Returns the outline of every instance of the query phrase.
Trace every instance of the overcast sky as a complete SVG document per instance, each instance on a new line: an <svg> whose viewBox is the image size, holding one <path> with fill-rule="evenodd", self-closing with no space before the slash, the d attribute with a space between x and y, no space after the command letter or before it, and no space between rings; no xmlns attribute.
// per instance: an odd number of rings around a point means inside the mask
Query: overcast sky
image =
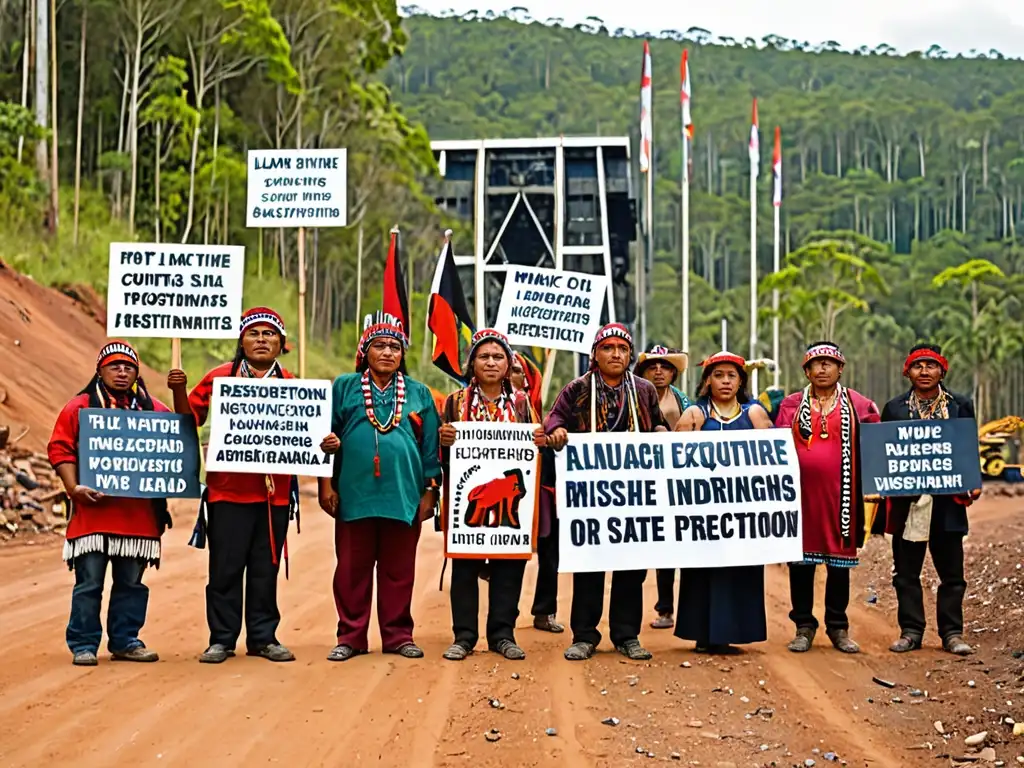
<svg viewBox="0 0 1024 768"><path fill-rule="evenodd" d="M458 12L495 10L496 14L515 6L525 7L535 17L542 20L556 16L571 25L591 15L602 19L611 30L620 27L655 33L667 28L683 31L691 27L702 27L717 36L728 36L741 40L749 36L759 40L769 33L814 44L833 39L847 49L888 43L901 52L926 49L934 42L953 54L974 49L986 52L994 48L1007 56L1024 58L1024 0L860 0L854 3L837 0L713 0L695 3L676 0L649 0L645 4L618 0L529 0L494 4L461 0L422 0L416 4L434 14L451 8ZM665 12L675 7L681 10Z"/></svg>

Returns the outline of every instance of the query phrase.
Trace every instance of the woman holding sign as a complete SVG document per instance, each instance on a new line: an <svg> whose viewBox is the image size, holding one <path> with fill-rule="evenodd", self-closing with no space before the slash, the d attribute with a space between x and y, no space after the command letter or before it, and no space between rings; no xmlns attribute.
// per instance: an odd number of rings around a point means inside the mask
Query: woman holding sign
<svg viewBox="0 0 1024 768"><path fill-rule="evenodd" d="M357 372L338 377L333 384L332 434L321 446L327 453L337 453L333 478L319 480L319 506L336 521L335 540L337 563L334 580L334 594L338 615L337 643L327 660L341 662L368 652L368 632L376 571L378 620L384 652L420 659L424 652L413 640L414 621L411 613L417 548L422 522L432 518L438 501L438 482L441 472L438 441L440 422L429 387L408 377L404 366L408 339L400 320L387 313L367 316L356 359Z"/></svg>
<svg viewBox="0 0 1024 768"><path fill-rule="evenodd" d="M168 407L150 396L139 374L139 359L135 350L124 341L114 341L103 347L98 356L96 373L86 387L64 407L57 419L48 447L48 459L61 479L71 502L63 558L76 574L66 638L75 666L94 666L98 664L97 653L102 637L101 600L108 562L114 579L108 605L108 646L115 661L156 662L159 656L138 638L147 614L149 590L141 581L147 565L160 566L162 532L171 525L165 501L108 496L78 483L80 411L87 409L168 412ZM179 372L172 372L168 379L169 388L179 384Z"/></svg>
<svg viewBox="0 0 1024 768"><path fill-rule="evenodd" d="M489 422L538 423L538 418L525 393L514 390L510 380L510 364L514 354L505 335L491 329L483 329L474 335L469 349L466 376L470 382L468 386L448 396L443 409L439 434L446 487L453 483L449 475L449 449L455 444L457 433L454 422ZM490 560L489 603L486 631L489 648L510 660L522 660L527 655L515 641L514 632L527 560L494 558ZM488 560L453 557L450 596L453 623L454 643L444 652L444 659L462 661L472 652L478 639L479 613L479 571ZM537 447L544 447L548 441L539 423L533 438ZM446 508L443 529L447 534L448 516ZM446 507L450 496L445 493Z"/></svg>
<svg viewBox="0 0 1024 768"><path fill-rule="evenodd" d="M700 653L735 653L735 645L766 641L767 635L764 596L764 565L731 567L682 569L675 635L681 639L696 641L696 651ZM759 402L751 400L747 391L747 375L743 357L722 350L702 362L703 369L696 403L685 410L676 427L676 431L712 431L771 428L772 424L767 412Z"/></svg>

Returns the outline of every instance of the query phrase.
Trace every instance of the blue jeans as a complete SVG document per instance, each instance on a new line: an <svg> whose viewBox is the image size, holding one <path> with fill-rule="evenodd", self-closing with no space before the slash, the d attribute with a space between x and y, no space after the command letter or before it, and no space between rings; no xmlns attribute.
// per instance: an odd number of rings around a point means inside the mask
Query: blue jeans
<svg viewBox="0 0 1024 768"><path fill-rule="evenodd" d="M66 642L72 653L86 651L97 652L102 638L103 629L100 618L102 596L107 564L111 565L113 584L109 600L107 617L108 649L112 652L123 652L138 647L145 647L138 635L145 622L150 589L141 582L146 565L146 560L116 556L111 557L101 552L92 552L74 558L74 570L76 581L72 595L70 616L66 631Z"/></svg>

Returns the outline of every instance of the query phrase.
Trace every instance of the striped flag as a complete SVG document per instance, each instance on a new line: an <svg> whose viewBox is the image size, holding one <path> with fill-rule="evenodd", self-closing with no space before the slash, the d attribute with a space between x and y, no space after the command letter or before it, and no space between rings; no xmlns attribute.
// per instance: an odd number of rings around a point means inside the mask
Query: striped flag
<svg viewBox="0 0 1024 768"><path fill-rule="evenodd" d="M652 165L653 128L652 119L652 67L649 43L645 39L641 83L640 143L640 153L639 160L641 173L647 173Z"/></svg>
<svg viewBox="0 0 1024 768"><path fill-rule="evenodd" d="M382 305L383 311L399 319L411 340L411 334L409 304L404 273L401 260L400 234L396 226L390 233L390 245L386 261L383 278Z"/></svg>
<svg viewBox="0 0 1024 768"><path fill-rule="evenodd" d="M428 312L428 327L434 337L432 359L434 365L463 387L467 384L461 371L460 339L474 332L472 317L468 308L455 262L450 241L451 229L445 232L445 242L439 255L431 287Z"/></svg>
<svg viewBox="0 0 1024 768"><path fill-rule="evenodd" d="M750 171L751 177L755 178L759 176L760 155L759 146L758 121L757 99L753 98L752 121L749 145Z"/></svg>
<svg viewBox="0 0 1024 768"><path fill-rule="evenodd" d="M689 140L693 140L694 130L691 114L691 105L692 93L689 74L688 61L688 52L685 48L682 53L681 66L681 96L682 128L685 135Z"/></svg>
<svg viewBox="0 0 1024 768"><path fill-rule="evenodd" d="M773 170L773 180L774 184L773 201L774 206L780 207L782 199L782 166L781 143L781 130L778 125L775 130L775 135L772 166Z"/></svg>

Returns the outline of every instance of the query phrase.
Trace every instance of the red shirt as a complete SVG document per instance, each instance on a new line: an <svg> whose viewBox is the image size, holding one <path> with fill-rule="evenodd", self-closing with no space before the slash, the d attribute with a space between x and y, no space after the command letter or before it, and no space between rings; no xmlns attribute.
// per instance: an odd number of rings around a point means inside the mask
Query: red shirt
<svg viewBox="0 0 1024 768"><path fill-rule="evenodd" d="M152 501L148 499L106 496L96 503L74 501L74 511L66 532L66 539L71 540L93 534L103 534L156 539L161 536ZM89 407L89 394L80 394L67 403L57 418L48 447L48 459L54 468L64 464L78 464L79 422L79 411ZM154 411L167 413L170 409L153 397Z"/></svg>
<svg viewBox="0 0 1024 768"><path fill-rule="evenodd" d="M209 503L221 501L240 504L266 503L267 499L266 475L253 473L225 472L208 472L206 478ZM233 363L225 363L211 370L196 386L189 395L189 402L198 426L202 426L206 421L209 411L214 379L230 377ZM289 503L291 476L285 475L272 475L274 490L270 503L274 506L287 506ZM282 367L283 378L288 379L296 378Z"/></svg>

